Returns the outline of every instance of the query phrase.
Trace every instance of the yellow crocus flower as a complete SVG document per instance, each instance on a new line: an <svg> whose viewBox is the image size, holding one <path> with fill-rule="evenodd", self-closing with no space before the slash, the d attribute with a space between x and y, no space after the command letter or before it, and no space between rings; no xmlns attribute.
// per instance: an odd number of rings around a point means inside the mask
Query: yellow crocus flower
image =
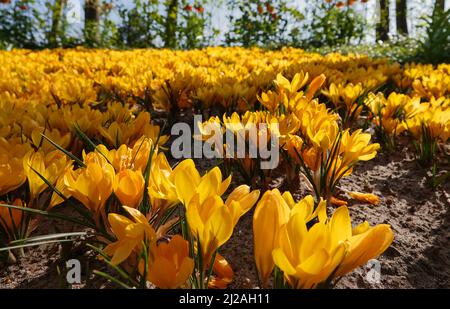
<svg viewBox="0 0 450 309"><path fill-rule="evenodd" d="M142 173L139 171L134 171L130 169L126 169L121 171L115 176L114 183L114 192L117 197L122 204L133 208L137 208L142 200L144 192L144 179Z"/></svg>
<svg viewBox="0 0 450 309"><path fill-rule="evenodd" d="M371 227L365 222L352 229L350 217L346 206L342 206L336 210L328 222L321 220L308 229L307 222L299 213L293 213L279 231L279 238L278 247L273 250L273 261L283 272L286 280L291 287L298 288L314 288L323 283L328 282L334 278L341 276L362 265L371 259L376 257L386 250L393 240L393 234L389 225L383 224Z"/></svg>
<svg viewBox="0 0 450 309"><path fill-rule="evenodd" d="M270 91L269 89L269 91L261 93L261 96L257 96L258 100L269 112L274 113L277 109L281 103L286 106L285 102L286 103L283 96L276 92Z"/></svg>
<svg viewBox="0 0 450 309"><path fill-rule="evenodd" d="M297 135L292 135L290 134L284 138L284 142L279 143L287 152L290 158L294 160L297 164L301 161L300 160L299 156L301 156L303 143L303 139Z"/></svg>
<svg viewBox="0 0 450 309"><path fill-rule="evenodd" d="M277 189L266 191L257 205L253 217L253 225L254 251L256 266L261 277L263 287L266 287L270 275L274 267L274 263L272 257L272 252L277 245L280 229L289 219L290 208Z"/></svg>
<svg viewBox="0 0 450 309"><path fill-rule="evenodd" d="M224 289L233 281L234 275L233 270L228 262L224 257L217 253L215 259L213 267L213 275L210 279L208 286L208 288Z"/></svg>
<svg viewBox="0 0 450 309"><path fill-rule="evenodd" d="M234 189L226 199L225 204L228 208L231 213L232 217L233 225L235 226L240 218L244 214L251 209L258 199L260 194L259 190L250 191L250 187L247 185L240 185Z"/></svg>
<svg viewBox="0 0 450 309"><path fill-rule="evenodd" d="M344 165L349 165L358 161L367 161L372 159L375 157L380 146L378 143L369 144L371 139L371 135L367 133L362 133L362 129L359 129L350 134L348 129L343 132L341 140L340 148L342 153Z"/></svg>
<svg viewBox="0 0 450 309"><path fill-rule="evenodd" d="M191 198L197 193L199 194L199 200L202 204L206 198L215 195L221 196L227 189L231 181L231 175L223 181L222 178L222 174L219 167L215 167L207 172L204 176L200 177L194 163L190 158L181 162L174 170L174 181L179 199L187 208L190 203Z"/></svg>
<svg viewBox="0 0 450 309"><path fill-rule="evenodd" d="M30 149L30 144L22 144L10 142L3 138L0 138L0 195L3 195L11 191L16 189L26 182L26 174L24 170L23 163L23 157Z"/></svg>
<svg viewBox="0 0 450 309"><path fill-rule="evenodd" d="M302 216L298 213L292 215L286 224L280 229L278 247L273 250L273 261L283 272L286 279L290 286L294 288L314 288L320 283L325 282L343 259L345 254L345 244L341 243L334 247L329 246L332 236L327 230L327 225L323 222L315 223L308 231L306 222Z"/></svg>
<svg viewBox="0 0 450 309"><path fill-rule="evenodd" d="M320 74L320 75L314 78L309 85L307 90L305 96L308 100L311 100L323 84L325 82L326 78L324 74Z"/></svg>
<svg viewBox="0 0 450 309"><path fill-rule="evenodd" d="M328 224L329 229L332 236L332 246L343 242L347 243L346 255L340 264L336 272L335 276L341 276L377 257L387 249L393 241L394 237L393 233L389 225L385 224L381 224L371 227L366 221L352 230L351 222L347 206L342 206L335 211Z"/></svg>
<svg viewBox="0 0 450 309"><path fill-rule="evenodd" d="M133 220L119 214L111 213L108 216L108 221L111 227L111 230L118 240L107 245L103 251L107 255L112 256L111 263L117 265L124 261L134 252L139 254L142 249L142 243L145 239L149 247L155 244L156 236L154 229L150 225L146 217L136 209L130 207L122 206L126 211L133 219Z"/></svg>
<svg viewBox="0 0 450 309"><path fill-rule="evenodd" d="M148 161L153 142L151 139L142 136L139 140L137 140L132 148L131 148L125 144L120 145L117 149L113 149L109 150L104 144L97 145L95 151L86 155L83 155L84 158L92 154L98 157L99 160L107 159L113 166L117 173L125 169L132 169L132 170L144 172ZM156 156L158 149L156 146L152 160Z"/></svg>
<svg viewBox="0 0 450 309"><path fill-rule="evenodd" d="M113 191L113 187L115 175L114 167L108 163L88 162L85 167L78 169L74 171L70 170L64 174L64 183L71 195L79 201L94 214L94 218L98 219L99 215L104 211L104 207L107 200Z"/></svg>
<svg viewBox="0 0 450 309"><path fill-rule="evenodd" d="M251 191L248 186L243 185L238 187L230 194L225 203L217 193L211 192L205 197L202 197L202 191L198 192L191 198L188 206L186 206L186 216L189 227L193 236L200 242L203 259L205 263L210 263L213 253L231 237L232 232L240 217L250 210L259 197L259 190Z"/></svg>
<svg viewBox="0 0 450 309"><path fill-rule="evenodd" d="M299 90L305 86L309 78L309 77L308 73L301 72L294 75L291 82L281 74L279 72L277 75L275 81L274 81L279 91L279 92L283 92L287 94L288 97L292 97L291 96L296 94Z"/></svg>
<svg viewBox="0 0 450 309"><path fill-rule="evenodd" d="M224 203L220 196L209 196L202 202L200 202L200 194L196 193L191 199L186 211L186 218L193 237L199 241L201 246L201 252L205 267L211 260L214 252L228 240L231 236L234 228L233 221L233 217L227 206Z"/></svg>
<svg viewBox="0 0 450 309"><path fill-rule="evenodd" d="M164 153L159 153L152 163L150 175L150 179L148 189L149 194L151 203L153 210L163 211L171 207L176 205L179 201L177 193L177 189L174 183L175 174L168 162Z"/></svg>
<svg viewBox="0 0 450 309"><path fill-rule="evenodd" d="M152 257L149 258L149 265L147 273L147 280L151 282L159 288L166 289L173 289L178 288L184 284L192 273L194 269L194 260L189 257L189 243L179 235L174 235L168 243L162 242L151 252ZM143 263L140 264L140 273L143 274Z"/></svg>
<svg viewBox="0 0 450 309"><path fill-rule="evenodd" d="M53 129L35 128L31 134L31 140L36 148L38 148L45 153L52 152L55 148L48 140L44 138L41 134L43 134L58 145L63 148L67 149L70 144L71 140L71 136L70 132L64 133L61 132L57 129Z"/></svg>
<svg viewBox="0 0 450 309"><path fill-rule="evenodd" d="M306 223L317 217L323 224L326 220L326 204L322 199L314 210L315 203L313 198L310 194L298 202L295 202L290 192L284 192L282 195L278 189L273 189L266 192L258 203L253 218L254 249L256 266L261 277L263 286L267 286L268 279L275 265L272 255L273 250L279 246L279 240L282 227L289 221L289 218L295 215Z"/></svg>
<svg viewBox="0 0 450 309"><path fill-rule="evenodd" d="M37 198L48 186L41 177L43 177L52 184L55 185L58 179L73 162L63 153L58 150L55 150L45 155L42 151L35 152L33 151L28 152L23 159L23 168L28 180L29 189L30 189L31 200ZM38 172L41 176L39 177Z"/></svg>

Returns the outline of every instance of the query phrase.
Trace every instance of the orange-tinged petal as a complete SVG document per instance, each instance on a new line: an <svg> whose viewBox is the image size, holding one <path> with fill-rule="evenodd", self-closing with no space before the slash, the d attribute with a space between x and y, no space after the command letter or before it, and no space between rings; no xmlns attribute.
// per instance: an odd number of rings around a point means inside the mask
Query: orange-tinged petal
<svg viewBox="0 0 450 309"><path fill-rule="evenodd" d="M322 86L325 81L326 78L324 74L322 74L313 79L309 85L305 96L306 96L308 100L311 100L314 96L318 89Z"/></svg>
<svg viewBox="0 0 450 309"><path fill-rule="evenodd" d="M135 246L135 243L125 241L120 243L115 249L116 249L112 258L111 261L112 264L117 265L121 263L127 259L130 255Z"/></svg>
<svg viewBox="0 0 450 309"><path fill-rule="evenodd" d="M347 201L336 198L338 197L332 196L330 200L330 204L334 206L340 207L341 206L346 206L348 205Z"/></svg>
<svg viewBox="0 0 450 309"><path fill-rule="evenodd" d="M156 257L155 261L151 264L148 270L147 276L147 280L148 280L154 284L159 288L166 289L173 289L178 287L178 283L176 279L176 270L171 262L167 258L163 257Z"/></svg>
<svg viewBox="0 0 450 309"><path fill-rule="evenodd" d="M380 198L377 196L373 194L367 193L352 192L348 192L348 193L352 198L364 203L367 203L373 205L378 205L380 201Z"/></svg>

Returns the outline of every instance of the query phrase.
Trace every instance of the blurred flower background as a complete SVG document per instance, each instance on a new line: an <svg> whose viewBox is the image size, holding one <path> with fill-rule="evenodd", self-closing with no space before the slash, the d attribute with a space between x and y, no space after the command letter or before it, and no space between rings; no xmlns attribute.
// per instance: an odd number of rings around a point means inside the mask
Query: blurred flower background
<svg viewBox="0 0 450 309"><path fill-rule="evenodd" d="M436 21L450 6L450 0L328 0L298 1L278 0L272 1L250 0L99 0L2 0L0 4L0 47L8 49L16 47L32 48L85 46L109 48L160 47L183 49L198 48L208 46L255 46L273 48L287 45L326 52L331 49L346 52L355 50L377 56L392 56L397 60L409 60L411 55L420 54L419 42L427 41L427 31L432 21L426 19L432 17ZM441 41L432 43L448 44L448 34L441 37Z"/></svg>

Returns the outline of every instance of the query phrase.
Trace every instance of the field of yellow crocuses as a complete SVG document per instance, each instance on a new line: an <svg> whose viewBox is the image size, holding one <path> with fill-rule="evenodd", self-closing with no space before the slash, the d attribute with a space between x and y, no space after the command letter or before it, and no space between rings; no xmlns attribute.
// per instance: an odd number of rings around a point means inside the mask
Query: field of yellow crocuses
<svg viewBox="0 0 450 309"><path fill-rule="evenodd" d="M230 288L291 288L295 289L360 287L449 287L450 273L448 238L450 223L450 65L399 64L387 59L372 59L364 55L331 53L324 56L289 47L271 51L255 48L211 47L199 50L182 51L142 49L126 51L86 49L20 50L0 51L0 287L93 287L215 289ZM70 259L90 266L78 282L66 281Z"/></svg>

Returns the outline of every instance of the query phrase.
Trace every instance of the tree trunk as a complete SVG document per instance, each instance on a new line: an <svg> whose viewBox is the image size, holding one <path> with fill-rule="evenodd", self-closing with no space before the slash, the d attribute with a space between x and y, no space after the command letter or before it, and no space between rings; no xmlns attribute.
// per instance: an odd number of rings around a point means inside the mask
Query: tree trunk
<svg viewBox="0 0 450 309"><path fill-rule="evenodd" d="M433 15L437 14L438 13L442 13L444 11L445 7L445 0L436 0L435 3L433 11Z"/></svg>
<svg viewBox="0 0 450 309"><path fill-rule="evenodd" d="M397 0L396 3L396 16L397 34L403 35L407 35L408 33L407 20L407 5L406 0Z"/></svg>
<svg viewBox="0 0 450 309"><path fill-rule="evenodd" d="M388 0L379 0L380 10L379 12L380 16L380 20L379 20L377 25L376 26L376 36L377 40L386 41L390 38L388 37L389 29L389 4Z"/></svg>
<svg viewBox="0 0 450 309"><path fill-rule="evenodd" d="M164 45L167 48L175 48L177 43L176 36L177 25L178 5L178 0L168 0L170 1L166 2L167 8L167 13L165 26Z"/></svg>
<svg viewBox="0 0 450 309"><path fill-rule="evenodd" d="M48 34L48 42L49 46L53 48L58 46L57 38L60 30L61 16L63 9L66 4L66 0L55 0L55 4L52 8L52 18L51 29L49 33Z"/></svg>
<svg viewBox="0 0 450 309"><path fill-rule="evenodd" d="M86 0L84 9L85 15L85 24L84 28L85 42L90 47L96 46L99 42L99 29L100 13L99 0Z"/></svg>

